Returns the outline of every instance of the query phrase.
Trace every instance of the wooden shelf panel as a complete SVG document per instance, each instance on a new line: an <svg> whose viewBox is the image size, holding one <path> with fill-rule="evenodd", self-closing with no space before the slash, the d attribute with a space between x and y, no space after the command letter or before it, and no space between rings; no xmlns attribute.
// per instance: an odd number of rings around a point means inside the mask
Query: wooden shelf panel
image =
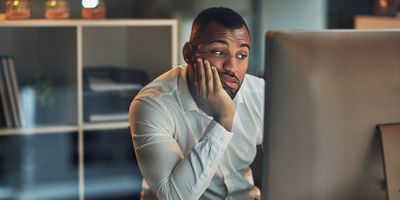
<svg viewBox="0 0 400 200"><path fill-rule="evenodd" d="M77 19L59 20L32 19L28 20L8 20L0 21L0 27L64 27L87 26L105 26L103 27L112 26L166 26L177 25L177 21L168 19L153 19L133 20L129 19L123 20L124 19L115 20L111 19L97 20L87 20Z"/></svg>
<svg viewBox="0 0 400 200"><path fill-rule="evenodd" d="M104 123L86 123L83 125L83 129L84 131L97 130L107 130L120 129L129 128L129 122L112 122L106 123L102 122Z"/></svg>
<svg viewBox="0 0 400 200"><path fill-rule="evenodd" d="M64 125L66 126L44 126L25 128L4 128L0 129L0 136L15 135L20 135L37 134L56 133L76 132L79 130L78 127L79 126L68 125Z"/></svg>

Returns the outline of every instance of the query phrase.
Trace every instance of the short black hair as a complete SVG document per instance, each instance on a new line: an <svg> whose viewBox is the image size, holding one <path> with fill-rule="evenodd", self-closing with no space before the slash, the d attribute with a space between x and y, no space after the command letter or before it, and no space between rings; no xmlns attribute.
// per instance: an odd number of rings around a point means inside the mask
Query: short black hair
<svg viewBox="0 0 400 200"><path fill-rule="evenodd" d="M198 37L194 34L193 34L196 29L200 30L206 26L211 22L215 22L224 27L234 29L242 28L244 25L249 35L250 33L248 27L241 15L229 8L221 7L211 7L213 8L208 8L199 13L195 19L194 20L192 26L192 33L190 37L191 42L196 37Z"/></svg>

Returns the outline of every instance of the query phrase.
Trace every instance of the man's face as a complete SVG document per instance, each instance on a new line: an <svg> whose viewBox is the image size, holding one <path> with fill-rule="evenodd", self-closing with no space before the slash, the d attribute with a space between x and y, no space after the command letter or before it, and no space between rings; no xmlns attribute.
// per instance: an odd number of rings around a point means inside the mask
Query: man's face
<svg viewBox="0 0 400 200"><path fill-rule="evenodd" d="M194 45L196 50L195 53L194 58L200 57L209 61L211 65L216 67L219 73L222 85L227 93L233 98L234 98L244 80L244 77L248 67L248 59L250 51L250 36L245 26L237 29L228 29L214 22L210 22L198 36Z"/></svg>

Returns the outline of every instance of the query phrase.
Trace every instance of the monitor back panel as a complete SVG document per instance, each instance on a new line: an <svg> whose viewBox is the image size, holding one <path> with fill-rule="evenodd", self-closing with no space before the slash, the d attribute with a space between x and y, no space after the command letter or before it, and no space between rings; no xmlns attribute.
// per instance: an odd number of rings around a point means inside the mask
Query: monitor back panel
<svg viewBox="0 0 400 200"><path fill-rule="evenodd" d="M266 36L266 109L263 157L263 173L262 186L263 198L285 200L352 200L356 199L369 200L387 199L387 195L384 189L384 174L380 142L375 125L400 122L400 31L323 31L321 32L269 32Z"/></svg>

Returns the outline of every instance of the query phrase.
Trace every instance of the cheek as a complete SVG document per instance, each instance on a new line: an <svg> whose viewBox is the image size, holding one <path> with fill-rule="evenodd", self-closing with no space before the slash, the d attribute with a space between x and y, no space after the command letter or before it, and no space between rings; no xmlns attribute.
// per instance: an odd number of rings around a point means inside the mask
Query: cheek
<svg viewBox="0 0 400 200"><path fill-rule="evenodd" d="M218 69L222 69L223 63L224 63L224 59L213 56L202 55L198 55L199 58L200 56L200 58L208 60L211 64L211 65L216 67Z"/></svg>
<svg viewBox="0 0 400 200"><path fill-rule="evenodd" d="M216 67L217 69L222 70L223 62L223 60L221 59L209 58L208 60L210 61L211 65Z"/></svg>
<svg viewBox="0 0 400 200"><path fill-rule="evenodd" d="M240 78L241 83L243 82L245 75L247 71L248 66L247 63L243 65L239 68L238 73L239 78L238 76L239 80Z"/></svg>

